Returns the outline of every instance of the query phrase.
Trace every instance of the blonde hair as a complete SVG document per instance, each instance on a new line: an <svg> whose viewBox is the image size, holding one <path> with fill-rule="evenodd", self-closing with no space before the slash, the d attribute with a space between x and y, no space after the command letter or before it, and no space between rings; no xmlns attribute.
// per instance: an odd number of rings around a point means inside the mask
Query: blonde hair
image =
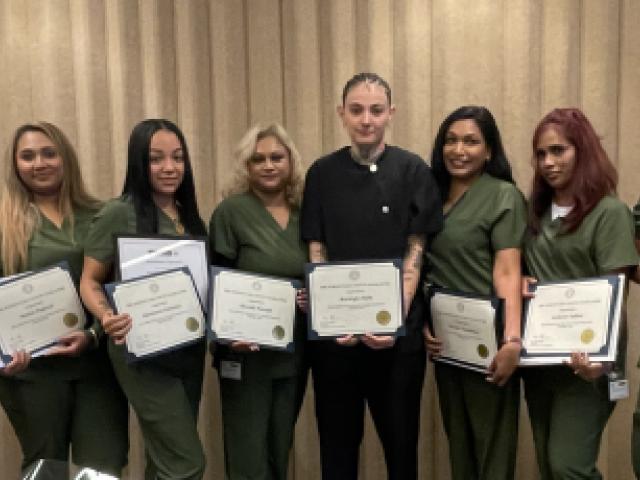
<svg viewBox="0 0 640 480"><path fill-rule="evenodd" d="M82 177L75 150L63 132L53 124L41 121L22 125L15 132L11 143L6 152L4 179L4 187L0 201L0 240L1 258L4 275L14 274L26 268L28 259L28 244L34 230L40 223L40 213L33 201L33 193L27 188L18 175L16 164L17 145L20 139L26 132L40 132L50 139L55 146L62 161L63 169L63 177L58 198L58 208L64 218L69 219L73 232L74 216L73 211L75 207L98 209L101 203L87 192Z"/></svg>
<svg viewBox="0 0 640 480"><path fill-rule="evenodd" d="M243 193L250 191L250 185L248 175L247 164L255 153L257 142L263 138L272 137L282 144L289 153L291 173L289 180L285 188L286 201L292 206L299 206L301 202L304 179L304 171L300 155L289 135L279 123L273 123L266 126L258 124L250 129L241 139L236 149L236 163L234 177L230 187L224 192L223 196L227 197L232 194Z"/></svg>

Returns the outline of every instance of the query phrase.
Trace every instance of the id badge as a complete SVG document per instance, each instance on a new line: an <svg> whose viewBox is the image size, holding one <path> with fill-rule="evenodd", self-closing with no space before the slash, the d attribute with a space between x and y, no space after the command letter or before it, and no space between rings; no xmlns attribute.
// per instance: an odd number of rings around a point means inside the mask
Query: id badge
<svg viewBox="0 0 640 480"><path fill-rule="evenodd" d="M628 380L622 377L615 372L611 372L613 373L608 374L609 398L610 401L616 401L625 399L629 397L629 387Z"/></svg>
<svg viewBox="0 0 640 480"><path fill-rule="evenodd" d="M219 371L221 378L224 378L238 381L242 380L242 361L238 360L220 360Z"/></svg>

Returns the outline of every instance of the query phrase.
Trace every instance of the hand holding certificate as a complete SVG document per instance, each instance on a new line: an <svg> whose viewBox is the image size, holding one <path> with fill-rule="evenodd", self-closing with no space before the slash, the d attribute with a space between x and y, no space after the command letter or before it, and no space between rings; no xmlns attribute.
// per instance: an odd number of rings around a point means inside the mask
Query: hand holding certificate
<svg viewBox="0 0 640 480"><path fill-rule="evenodd" d="M126 345L131 361L178 348L203 337L205 320L193 281L186 269L180 269L105 286L108 294L118 312L130 314L132 321L132 327L126 337Z"/></svg>
<svg viewBox="0 0 640 480"><path fill-rule="evenodd" d="M56 343L57 339L73 331L82 329L86 322L85 314L69 272L61 266L56 266L33 273L17 276L0 284L0 315L3 319L0 323L0 355L7 364L12 353L21 350L32 353L40 352Z"/></svg>
<svg viewBox="0 0 640 480"><path fill-rule="evenodd" d="M567 282L558 282L538 285L535 289L535 295L528 303L525 313L525 324L521 365L559 364L570 359L571 353L577 351L587 353L592 361L614 361L617 351L624 284L624 275L618 275L592 279L584 279Z"/></svg>
<svg viewBox="0 0 640 480"><path fill-rule="evenodd" d="M432 332L442 343L442 353L433 359L481 372L486 372L498 350L498 334L502 329L501 302L498 298L473 296L441 289L431 290L430 308Z"/></svg>
<svg viewBox="0 0 640 480"><path fill-rule="evenodd" d="M399 335L403 334L402 311L401 261L380 261L379 262L307 264L306 268L309 293L309 339L315 339L329 337L337 337L353 334L360 335L369 333L374 334Z"/></svg>
<svg viewBox="0 0 640 480"><path fill-rule="evenodd" d="M210 310L212 314L211 335L215 340L231 340L248 342L276 349L293 350L293 343L296 289L291 280L278 279L249 273L212 267L211 272L213 285Z"/></svg>

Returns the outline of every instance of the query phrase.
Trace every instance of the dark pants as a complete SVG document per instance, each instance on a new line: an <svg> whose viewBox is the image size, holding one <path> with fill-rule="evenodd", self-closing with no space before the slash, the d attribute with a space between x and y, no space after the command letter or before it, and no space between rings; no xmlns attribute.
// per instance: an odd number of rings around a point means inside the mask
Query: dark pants
<svg viewBox="0 0 640 480"><path fill-rule="evenodd" d="M639 392L635 410L633 414L632 446L632 455L633 467L636 478L640 480L640 394Z"/></svg>
<svg viewBox="0 0 640 480"><path fill-rule="evenodd" d="M301 404L301 383L306 381L306 376L271 378L267 375L263 377L246 378L246 371L242 380L220 378L220 388L224 429L225 465L226 477L230 480L286 480L295 424Z"/></svg>
<svg viewBox="0 0 640 480"><path fill-rule="evenodd" d="M640 479L640 392L639 392L635 410L633 414L632 444L632 459L634 472L637 479Z"/></svg>
<svg viewBox="0 0 640 480"><path fill-rule="evenodd" d="M484 374L441 363L436 363L435 369L440 405L444 426L448 439L452 478L456 480L509 480L514 478L518 432L518 421L520 397L520 380L518 374L514 374L503 388L488 382Z"/></svg>
<svg viewBox="0 0 640 480"><path fill-rule="evenodd" d="M197 418L202 386L204 363L204 342L151 359L132 364L126 364L124 347L110 343L109 352L118 380L136 414L144 440L147 459L145 480L200 480L204 474L205 464L204 453L197 430Z"/></svg>
<svg viewBox="0 0 640 480"><path fill-rule="evenodd" d="M329 342L319 342L311 345L311 361L315 393L316 412L320 442L322 476L323 480L356 480L358 475L359 446L363 437L365 405L369 408L384 451L389 480L409 480L417 478L417 448L420 412L420 401L426 363L424 351L400 353L396 348L375 351L361 344L354 347L341 347Z"/></svg>
<svg viewBox="0 0 640 480"><path fill-rule="evenodd" d="M616 403L608 401L607 378L602 377L593 382L586 381L575 375L567 366L535 367L523 369L522 375L524 380L525 392L534 439L537 458L542 480L567 480L572 479L599 480L603 478L596 465L602 433Z"/></svg>
<svg viewBox="0 0 640 480"><path fill-rule="evenodd" d="M128 409L126 401L112 374L78 379L63 379L59 378L27 380L0 377L0 400L15 431L24 455L22 469L39 459L68 460L70 443L74 463L89 467L120 477L122 468L126 465L128 452Z"/></svg>

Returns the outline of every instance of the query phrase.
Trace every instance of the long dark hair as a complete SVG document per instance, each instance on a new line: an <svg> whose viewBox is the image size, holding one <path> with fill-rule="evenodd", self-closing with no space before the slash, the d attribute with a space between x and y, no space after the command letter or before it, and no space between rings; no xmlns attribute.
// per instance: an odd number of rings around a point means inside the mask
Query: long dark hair
<svg viewBox="0 0 640 480"><path fill-rule="evenodd" d="M509 182L514 183L511 168L504 150L500 133L494 118L490 111L485 107L472 105L459 107L445 118L440 127L434 141L431 163L432 171L440 190L444 202L448 197L451 180L451 176L444 163L443 152L447 133L451 125L456 121L469 119L474 121L478 127L491 153L491 157L485 166L484 172L496 178Z"/></svg>
<svg viewBox="0 0 640 480"><path fill-rule="evenodd" d="M174 194L180 219L188 233L196 235L206 235L206 229L198 211L191 163L185 139L179 128L171 121L164 119L147 119L137 124L132 131L129 141L128 150L127 172L122 194L131 197L135 208L137 232L143 234L151 234L158 233L158 212L152 196L153 191L149 177L149 152L151 140L154 134L160 130L166 130L175 134L179 140L183 151L184 165L184 178Z"/></svg>
<svg viewBox="0 0 640 480"><path fill-rule="evenodd" d="M540 173L535 154L540 137L547 128L554 128L575 147L575 163L570 186L573 199L573 207L570 213L562 220L566 233L573 232L578 228L585 216L589 214L602 198L608 195L615 195L618 178L617 173L592 125L582 111L576 108L558 108L553 110L543 118L535 129L532 142L534 174L530 205L529 221L531 230L535 233L539 232L541 219L552 203L554 190L544 179Z"/></svg>

